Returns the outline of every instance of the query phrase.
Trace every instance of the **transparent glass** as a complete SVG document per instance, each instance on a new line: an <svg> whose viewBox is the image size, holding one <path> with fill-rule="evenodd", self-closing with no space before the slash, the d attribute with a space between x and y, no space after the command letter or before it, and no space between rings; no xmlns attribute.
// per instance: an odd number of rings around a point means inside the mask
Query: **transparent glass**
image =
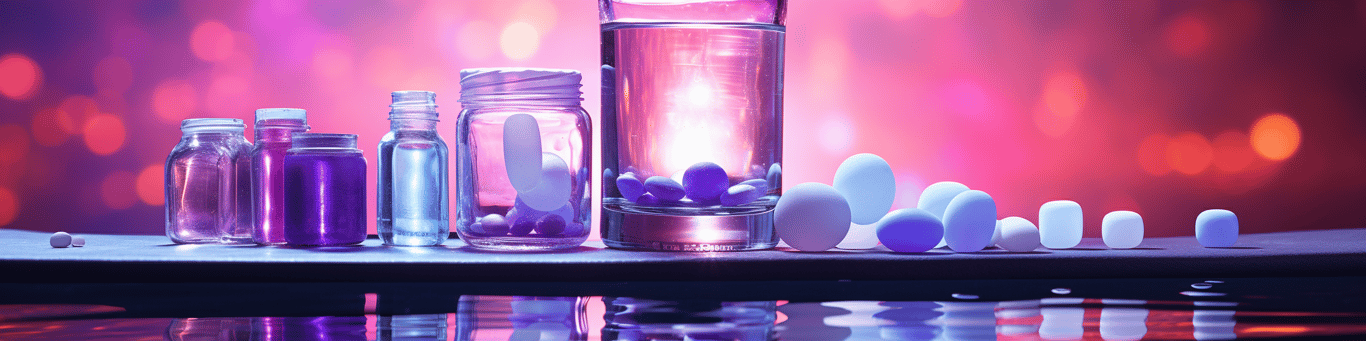
<svg viewBox="0 0 1366 341"><path fill-rule="evenodd" d="M292 148L287 151L284 159L285 183L285 234L288 245L305 246L325 246L358 244L366 239L366 162L360 150L356 148L356 135L344 134L296 133L292 136Z"/></svg>
<svg viewBox="0 0 1366 341"><path fill-rule="evenodd" d="M454 339L464 341L501 339L518 340L587 340L589 332L586 313L587 297L490 296L476 295L463 295L460 299L457 315L457 334Z"/></svg>
<svg viewBox="0 0 1366 341"><path fill-rule="evenodd" d="M390 114L391 131L382 138L378 146L377 233L385 245L408 246L433 246L443 244L449 235L449 215L448 148L436 130L437 116L434 93L423 91L401 91L392 93L393 101Z"/></svg>
<svg viewBox="0 0 1366 341"><path fill-rule="evenodd" d="M761 341L774 340L774 326L777 316L777 301L724 302L715 300L693 300L671 301L622 297L603 297L607 313L603 316L605 324L602 333L602 340L746 340Z"/></svg>
<svg viewBox="0 0 1366 341"><path fill-rule="evenodd" d="M182 138L169 155L165 169L166 219L166 234L174 243L250 243L252 226L250 174L250 144L243 135L244 125L240 119L188 119L182 122Z"/></svg>
<svg viewBox="0 0 1366 341"><path fill-rule="evenodd" d="M778 242L772 226L772 212L781 193L783 59L785 1L700 1L678 2L604 0L600 1L603 87L602 109L603 197L602 241L613 248L683 251L734 251L772 248ZM693 176L689 169L710 169L725 176Z"/></svg>
<svg viewBox="0 0 1366 341"><path fill-rule="evenodd" d="M587 113L579 106L581 74L570 70L478 69L462 71L462 111L458 120L457 170L459 195L456 223L460 238L473 247L490 250L519 251L553 250L577 247L587 239L591 214L590 166L591 126ZM512 173L528 175L517 178L530 181L520 193L512 181ZM516 144L522 148L504 148L507 143ZM515 171L530 168L528 174ZM506 122L522 122L508 127Z"/></svg>
<svg viewBox="0 0 1366 341"><path fill-rule="evenodd" d="M284 231L284 179L283 161L285 154L292 144L291 135L298 132L306 132L310 129L307 123L305 110L288 108L266 108L256 110L255 133L255 141L251 154L251 176L254 207L253 242L263 245L282 245L286 243Z"/></svg>

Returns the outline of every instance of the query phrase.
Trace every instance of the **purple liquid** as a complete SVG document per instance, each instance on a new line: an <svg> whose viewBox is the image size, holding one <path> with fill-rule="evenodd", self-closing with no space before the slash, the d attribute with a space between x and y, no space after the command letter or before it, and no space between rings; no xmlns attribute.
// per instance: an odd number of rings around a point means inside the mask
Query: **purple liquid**
<svg viewBox="0 0 1366 341"><path fill-rule="evenodd" d="M287 153L284 158L284 191L286 203L285 218L285 237L289 245L312 246L360 244L366 237L366 185L367 167L363 156L357 152L330 152L326 153Z"/></svg>
<svg viewBox="0 0 1366 341"><path fill-rule="evenodd" d="M269 245L281 245L287 242L285 235L284 186L284 157L291 144L290 133L307 131L302 120L277 119L257 122L256 136L257 142L252 155L252 174L254 207L254 218L253 241L258 244Z"/></svg>

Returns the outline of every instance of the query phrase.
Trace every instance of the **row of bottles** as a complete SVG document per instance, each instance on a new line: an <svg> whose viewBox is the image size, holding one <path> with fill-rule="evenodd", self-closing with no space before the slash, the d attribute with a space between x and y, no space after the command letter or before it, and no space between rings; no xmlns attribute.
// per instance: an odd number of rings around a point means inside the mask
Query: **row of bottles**
<svg viewBox="0 0 1366 341"><path fill-rule="evenodd" d="M315 246L360 244L366 237L366 195L367 163L352 134L311 133L304 109L269 108L256 110L255 144L245 139L243 120L227 118L187 119L182 124L183 138L168 157L166 171L167 234L175 243L208 243ZM459 159L456 166L461 194L457 211L457 233L474 247L496 250L545 250L575 247L587 239L590 197L588 183L591 134L587 113L579 106L581 74L571 70L507 69L462 70L462 110L457 127ZM389 114L390 130L378 143L376 220L378 235L386 246L440 246L450 234L449 150L437 130L438 116L434 93L425 91L393 91Z"/></svg>

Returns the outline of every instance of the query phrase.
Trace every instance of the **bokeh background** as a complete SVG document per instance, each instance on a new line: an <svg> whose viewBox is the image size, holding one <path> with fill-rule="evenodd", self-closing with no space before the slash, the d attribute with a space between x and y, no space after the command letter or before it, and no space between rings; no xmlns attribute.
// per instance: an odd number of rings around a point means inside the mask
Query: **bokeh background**
<svg viewBox="0 0 1366 341"><path fill-rule="evenodd" d="M1086 237L1099 237L1099 218L1112 209L1142 212L1149 236L1191 235L1195 215L1207 208L1228 208L1239 214L1244 232L1361 227L1366 189L1366 1L1001 1L922 0L838 1L796 0L789 4L787 20L784 183L830 182L838 164L853 153L874 152L890 161L898 178L897 207L913 207L922 188L935 181L954 180L994 195L1001 215L1036 219L1040 203L1072 198L1086 209ZM444 119L439 128L448 141L453 141L460 68L509 66L569 68L585 72L584 107L598 114L598 18L594 1L503 0L499 1L175 1L55 1L0 2L0 228L91 233L164 234L163 163L180 136L179 120L194 117L232 117L250 121L256 107L306 107L314 131L356 133L373 168L376 143L387 130L388 92L396 90L436 90Z"/></svg>

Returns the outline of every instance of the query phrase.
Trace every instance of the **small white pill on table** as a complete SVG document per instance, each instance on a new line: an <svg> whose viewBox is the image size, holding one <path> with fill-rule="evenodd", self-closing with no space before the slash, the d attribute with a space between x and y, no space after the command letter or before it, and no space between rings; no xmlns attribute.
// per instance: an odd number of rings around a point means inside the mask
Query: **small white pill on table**
<svg viewBox="0 0 1366 341"><path fill-rule="evenodd" d="M1040 245L1039 231L1032 222L1024 218L1012 216L1001 220L1001 237L997 245L1004 249L1013 252L1028 252L1037 249Z"/></svg>
<svg viewBox="0 0 1366 341"><path fill-rule="evenodd" d="M1049 201L1040 207L1038 227L1042 246L1052 249L1065 249L1074 247L1080 243L1083 233L1083 219L1081 206L1076 202L1068 200Z"/></svg>
<svg viewBox="0 0 1366 341"><path fill-rule="evenodd" d="M84 246L86 242L84 238L79 236L75 236L73 237L72 238L72 246L77 247L82 247Z"/></svg>
<svg viewBox="0 0 1366 341"><path fill-rule="evenodd" d="M55 248L65 248L71 246L72 242L72 236L65 232L55 232L50 238L50 245Z"/></svg>
<svg viewBox="0 0 1366 341"><path fill-rule="evenodd" d="M848 205L843 196L831 186L818 183L801 183L785 192L778 202L774 211L774 228L778 236L790 246L801 251L824 251L836 246L847 235L851 220L851 213Z"/></svg>
<svg viewBox="0 0 1366 341"><path fill-rule="evenodd" d="M875 225L863 225L851 222L849 231L844 238L836 247L840 249L857 250L870 249L876 247L878 243L878 239Z"/></svg>
<svg viewBox="0 0 1366 341"><path fill-rule="evenodd" d="M895 198L896 184L891 166L882 158L876 155L868 153L862 153L847 158L836 170L832 186L842 194L850 204L854 224L870 225L875 223L889 212Z"/></svg>
<svg viewBox="0 0 1366 341"><path fill-rule="evenodd" d="M1144 235L1144 227L1142 219L1138 213L1130 211L1113 211L1105 215L1102 222L1102 237L1103 241L1108 247L1116 249L1126 249L1136 247L1142 242Z"/></svg>
<svg viewBox="0 0 1366 341"><path fill-rule="evenodd" d="M1231 247L1236 243L1239 233L1239 223L1237 217L1233 212L1222 209L1210 209L1204 211L1197 216L1195 227L1196 240L1204 247Z"/></svg>
<svg viewBox="0 0 1366 341"><path fill-rule="evenodd" d="M974 190L970 190L961 193L954 198L947 207L944 214L943 221L945 232L944 239L950 249L956 252L975 252L986 248L990 242L995 228L997 209L994 200L985 192Z"/></svg>
<svg viewBox="0 0 1366 341"><path fill-rule="evenodd" d="M923 190L918 200L916 208L924 210L930 213L942 222L943 217L949 203L956 196L961 193L969 190L969 188L961 183L950 181L942 181L930 185ZM935 247L938 248L947 246L946 242L942 238Z"/></svg>

